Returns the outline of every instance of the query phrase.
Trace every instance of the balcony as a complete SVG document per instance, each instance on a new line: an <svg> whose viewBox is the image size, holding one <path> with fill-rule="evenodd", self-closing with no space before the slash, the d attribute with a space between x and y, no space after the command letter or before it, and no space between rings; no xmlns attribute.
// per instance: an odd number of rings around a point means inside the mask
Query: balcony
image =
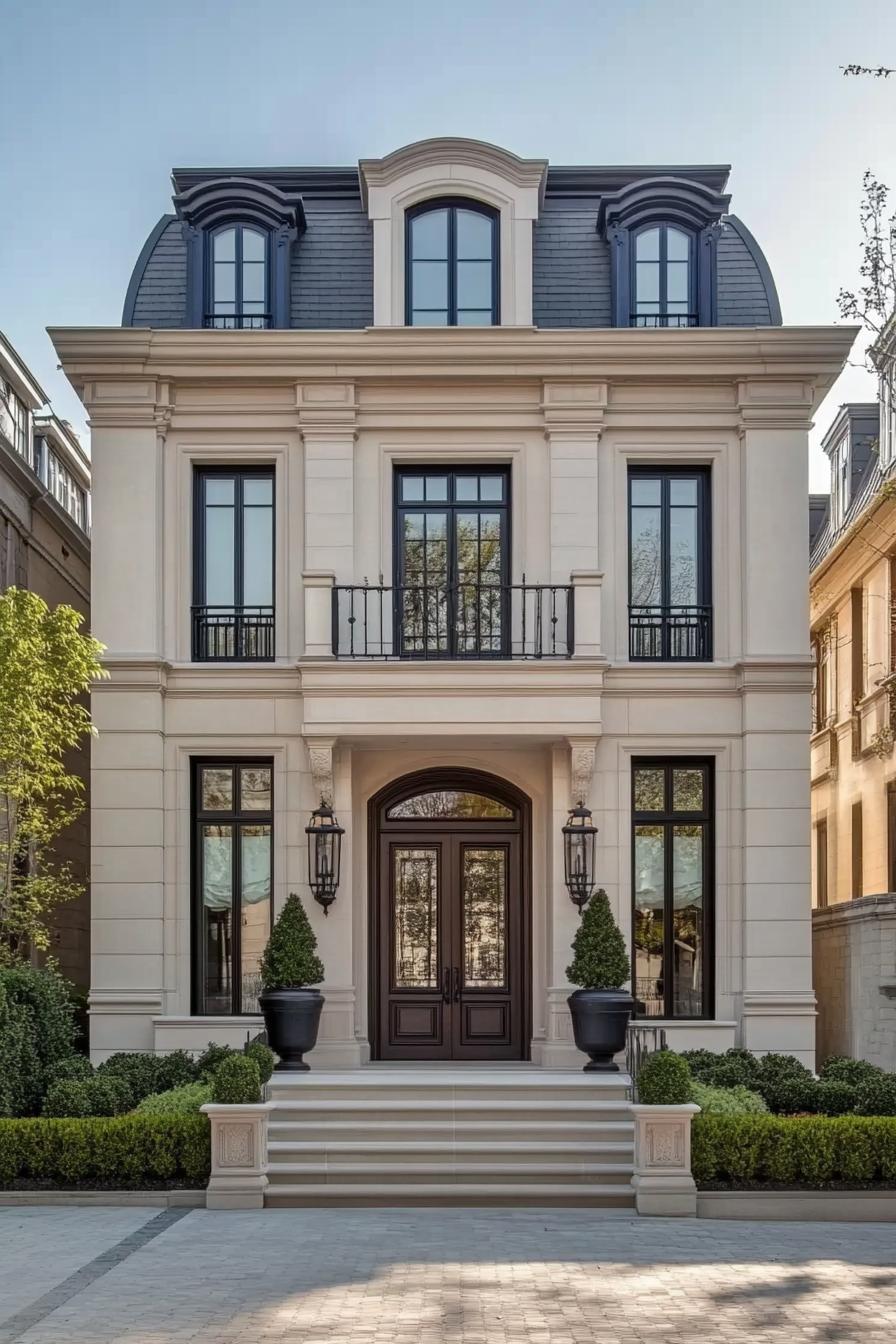
<svg viewBox="0 0 896 1344"><path fill-rule="evenodd" d="M339 585L332 588L332 655L341 660L453 660L570 659L574 653L574 586L530 584L523 579L521 584L462 583L442 586L424 585L388 586L383 584Z"/></svg>
<svg viewBox="0 0 896 1344"><path fill-rule="evenodd" d="M652 329L665 328L686 328L698 326L698 314L648 313L634 313L629 316L631 327Z"/></svg>
<svg viewBox="0 0 896 1344"><path fill-rule="evenodd" d="M205 328L224 330L268 329L271 325L271 313L213 313L204 315L203 324Z"/></svg>
<svg viewBox="0 0 896 1344"><path fill-rule="evenodd" d="M192 607L192 656L194 661L209 662L260 662L274 660L274 608L270 606L206 606Z"/></svg>
<svg viewBox="0 0 896 1344"><path fill-rule="evenodd" d="M712 607L707 605L694 606L629 606L629 657L631 661L712 661Z"/></svg>

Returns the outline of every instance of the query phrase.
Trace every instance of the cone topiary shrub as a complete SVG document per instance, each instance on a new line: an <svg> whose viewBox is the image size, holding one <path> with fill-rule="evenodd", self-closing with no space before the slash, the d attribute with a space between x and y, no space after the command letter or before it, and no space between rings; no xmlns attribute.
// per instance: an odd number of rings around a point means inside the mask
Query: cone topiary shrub
<svg viewBox="0 0 896 1344"><path fill-rule="evenodd" d="M631 968L623 937L612 914L606 892L600 888L585 909L572 945L574 957L566 972L570 983L589 990L619 990L630 978Z"/></svg>
<svg viewBox="0 0 896 1344"><path fill-rule="evenodd" d="M316 953L317 941L298 894L290 893L275 923L262 959L260 971L263 990L296 989L317 985L324 979L324 967Z"/></svg>

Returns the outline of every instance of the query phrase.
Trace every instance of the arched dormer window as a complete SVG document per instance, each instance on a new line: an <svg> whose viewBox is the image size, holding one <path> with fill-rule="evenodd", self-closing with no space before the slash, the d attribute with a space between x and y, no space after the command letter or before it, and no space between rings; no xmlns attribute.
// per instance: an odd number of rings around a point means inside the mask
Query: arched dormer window
<svg viewBox="0 0 896 1344"><path fill-rule="evenodd" d="M301 197L293 192L285 192L265 181L239 177L200 177L173 198L178 217L182 220L188 249L187 305L189 326L222 329L286 328L290 323L290 297L289 274L292 242L306 225Z"/></svg>
<svg viewBox="0 0 896 1344"><path fill-rule="evenodd" d="M416 326L492 326L500 323L498 212L475 201L464 199L442 199L426 202L406 212L406 324Z"/></svg>
<svg viewBox="0 0 896 1344"><path fill-rule="evenodd" d="M712 326L716 321L716 245L722 216L726 213L730 198L699 181L672 177L637 178L601 200L597 228L606 237L611 249L614 326L669 327Z"/></svg>
<svg viewBox="0 0 896 1344"><path fill-rule="evenodd" d="M693 234L668 224L650 224L635 232L632 256L632 306L629 323L637 327L689 327L697 324L697 313Z"/></svg>
<svg viewBox="0 0 896 1344"><path fill-rule="evenodd" d="M270 237L269 232L245 225L235 224L215 229L209 237L204 326L220 329L260 329L271 325L269 269Z"/></svg>

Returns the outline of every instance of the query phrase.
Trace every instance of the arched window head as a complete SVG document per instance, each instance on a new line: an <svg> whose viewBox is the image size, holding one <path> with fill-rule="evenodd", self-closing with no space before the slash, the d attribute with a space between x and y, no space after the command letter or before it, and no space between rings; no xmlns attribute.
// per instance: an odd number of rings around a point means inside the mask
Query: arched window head
<svg viewBox="0 0 896 1344"><path fill-rule="evenodd" d="M259 329L271 326L269 267L269 236L266 231L245 225L233 224L218 229L211 234L206 308L204 325L219 329Z"/></svg>
<svg viewBox="0 0 896 1344"><path fill-rule="evenodd" d="M638 231L634 237L632 290L633 304L630 317L631 325L639 327L689 327L697 324L693 235L669 224L653 224Z"/></svg>
<svg viewBox="0 0 896 1344"><path fill-rule="evenodd" d="M406 241L406 323L415 326L490 326L499 324L498 212L476 202L461 199L430 201L407 212Z"/></svg>

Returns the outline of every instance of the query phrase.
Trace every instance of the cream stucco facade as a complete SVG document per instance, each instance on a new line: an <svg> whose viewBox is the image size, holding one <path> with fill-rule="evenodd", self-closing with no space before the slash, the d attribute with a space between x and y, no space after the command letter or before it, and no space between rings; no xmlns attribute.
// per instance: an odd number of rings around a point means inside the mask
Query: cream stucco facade
<svg viewBox="0 0 896 1344"><path fill-rule="evenodd" d="M370 1041L368 801L380 788L409 771L452 765L481 768L512 783L532 801L531 1058L547 1066L574 1063L564 975L577 916L564 887L560 829L571 803L583 795L599 828L597 871L627 938L631 936L631 758L637 756L711 757L715 764L715 992L712 1018L668 1025L672 1045L786 1050L812 1062L814 1042L810 909L808 572L804 539L808 430L814 410L843 364L853 333L842 329L540 331L530 328L410 330L389 323L359 332L54 330L51 338L91 418L93 481L93 628L105 645L109 679L94 692L91 1038L96 1059L118 1050L201 1047L210 1039L242 1040L258 1019L191 1016L190 759L268 757L274 764L274 908L294 889L305 896L327 972L319 1064L361 1065ZM449 662L341 660L332 653L331 587L392 573L392 470L399 463L503 464L512 472L512 578L575 585L575 656L560 660ZM704 664L639 664L628 661L627 469L637 463L699 464L711 468L714 659ZM274 466L275 478L276 657L271 663L222 666L190 661L192 473L202 463ZM328 919L307 897L304 826L322 791L330 792L345 830L342 883Z"/></svg>

